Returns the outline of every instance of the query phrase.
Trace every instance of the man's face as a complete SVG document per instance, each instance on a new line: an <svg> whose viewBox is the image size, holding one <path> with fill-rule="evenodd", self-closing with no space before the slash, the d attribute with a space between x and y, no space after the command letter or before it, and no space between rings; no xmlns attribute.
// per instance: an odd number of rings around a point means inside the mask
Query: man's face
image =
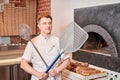
<svg viewBox="0 0 120 80"><path fill-rule="evenodd" d="M51 34L52 26L52 22L50 18L42 17L44 18L41 18L38 24L38 26L40 30L41 34Z"/></svg>

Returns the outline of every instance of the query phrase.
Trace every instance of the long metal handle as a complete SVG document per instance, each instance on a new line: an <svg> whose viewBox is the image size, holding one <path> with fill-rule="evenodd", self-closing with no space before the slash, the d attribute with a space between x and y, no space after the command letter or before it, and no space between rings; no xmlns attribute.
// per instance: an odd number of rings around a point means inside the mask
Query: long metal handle
<svg viewBox="0 0 120 80"><path fill-rule="evenodd" d="M37 52L42 60L46 66L47 68L48 66L44 59L36 47L31 40L30 41Z"/></svg>

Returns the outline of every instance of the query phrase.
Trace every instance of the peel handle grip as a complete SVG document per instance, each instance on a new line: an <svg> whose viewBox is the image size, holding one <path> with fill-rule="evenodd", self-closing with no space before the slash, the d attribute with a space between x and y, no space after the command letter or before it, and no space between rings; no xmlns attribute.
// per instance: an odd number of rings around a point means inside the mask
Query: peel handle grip
<svg viewBox="0 0 120 80"><path fill-rule="evenodd" d="M48 66L47 70L44 72L48 73L48 72L56 62L60 57L63 53L63 50L55 59L50 66Z"/></svg>

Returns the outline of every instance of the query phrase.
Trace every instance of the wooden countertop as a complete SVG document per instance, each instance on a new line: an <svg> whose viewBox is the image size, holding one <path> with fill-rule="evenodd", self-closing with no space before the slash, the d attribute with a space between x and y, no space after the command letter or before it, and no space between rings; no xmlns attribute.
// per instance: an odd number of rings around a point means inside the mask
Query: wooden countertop
<svg viewBox="0 0 120 80"><path fill-rule="evenodd" d="M23 55L24 49L19 49L21 50L10 50L0 51L0 66L9 65L20 64L22 53Z"/></svg>

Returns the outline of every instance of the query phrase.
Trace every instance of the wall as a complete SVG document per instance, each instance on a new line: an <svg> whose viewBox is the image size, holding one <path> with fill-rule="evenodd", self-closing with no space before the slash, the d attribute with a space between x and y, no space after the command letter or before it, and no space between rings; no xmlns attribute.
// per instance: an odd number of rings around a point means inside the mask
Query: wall
<svg viewBox="0 0 120 80"><path fill-rule="evenodd" d="M10 37L0 37L0 44L10 44Z"/></svg>
<svg viewBox="0 0 120 80"><path fill-rule="evenodd" d="M37 17L38 19L41 14L51 14L51 0L38 0L37 5L38 5L37 8L38 12L37 10ZM40 32L38 26L37 29L37 34L41 33Z"/></svg>
<svg viewBox="0 0 120 80"><path fill-rule="evenodd" d="M50 12L51 9L50 4L51 6L50 2L52 1L48 0L38 0L38 17L42 14L51 14L51 10Z"/></svg>
<svg viewBox="0 0 120 80"><path fill-rule="evenodd" d="M36 4L38 5L37 8L37 17L38 17L42 14L51 14L51 5L50 7L51 3L51 0L37 0ZM20 37L18 36L13 36L9 37L8 35L9 40L8 38L7 40L5 36L5 39L9 42L3 42L3 40L4 36L2 37L0 37L0 44L3 43L10 44L8 43L13 43L17 44L21 42L22 43L26 42L23 40L21 41ZM9 2L8 3L10 2L8 1L13 2L18 1L20 0L5 0L5 3ZM37 28L38 31L36 32L40 32L39 31ZM19 5L18 3L17 5ZM2 1L3 0L1 0L1 1ZM21 0L21 1L22 1L23 0Z"/></svg>
<svg viewBox="0 0 120 80"><path fill-rule="evenodd" d="M36 25L36 0L26 0L24 1L20 0L22 1L15 0L17 1L13 0L10 0L10 3L8 4L4 4L3 7L4 7L2 12L0 12L1 14L0 18L2 19L0 19L1 23L0 28L1 28L0 32L0 36L14 36L19 35L18 32L18 30L19 24L23 23L27 24L31 27L32 31L32 34L36 34L36 27L35 29Z"/></svg>
<svg viewBox="0 0 120 80"><path fill-rule="evenodd" d="M79 8L86 7L95 6L107 4L120 3L120 0L108 0L110 1L106 0L91 0L93 1L89 0L68 0L70 1L66 0L51 0L51 14L53 18L54 22L53 20L53 27L54 25L52 33L58 36L59 36L61 32L70 22L74 21L73 19L74 17L74 13L73 15L74 8Z"/></svg>

